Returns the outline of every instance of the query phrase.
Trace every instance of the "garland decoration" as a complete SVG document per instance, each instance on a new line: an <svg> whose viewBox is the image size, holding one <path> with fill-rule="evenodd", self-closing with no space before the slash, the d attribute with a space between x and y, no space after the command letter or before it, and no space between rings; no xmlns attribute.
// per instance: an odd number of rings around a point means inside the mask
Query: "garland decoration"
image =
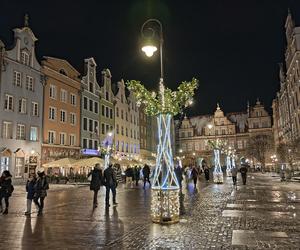
<svg viewBox="0 0 300 250"><path fill-rule="evenodd" d="M144 103L144 110L147 115L152 116L156 116L160 114L171 114L172 116L176 115L181 112L182 109L192 104L192 99L198 86L198 80L194 78L190 81L185 81L181 83L178 87L177 91L173 91L165 86L162 92L161 89L158 94L155 92L151 92L147 90L143 84L139 81L135 80L127 81L127 85L128 89L134 93L137 100L137 105L140 106Z"/></svg>

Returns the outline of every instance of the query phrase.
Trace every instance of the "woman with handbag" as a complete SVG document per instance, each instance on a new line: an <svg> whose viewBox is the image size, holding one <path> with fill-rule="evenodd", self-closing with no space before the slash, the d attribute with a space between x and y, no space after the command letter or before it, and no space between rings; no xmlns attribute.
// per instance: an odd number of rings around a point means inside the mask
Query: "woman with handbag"
<svg viewBox="0 0 300 250"><path fill-rule="evenodd" d="M100 166L101 165L97 163L94 167L94 168L88 175L89 178L91 175L90 190L93 191L94 191L93 204L93 208L95 208L98 206L98 202L97 198L99 189L100 191L100 187L102 184L102 172Z"/></svg>
<svg viewBox="0 0 300 250"><path fill-rule="evenodd" d="M8 214L9 201L9 197L10 197L14 189L13 185L12 184L12 179L11 181L12 176L8 170L4 170L0 178L0 212L4 214ZM3 198L5 202L5 208L3 212L2 202Z"/></svg>

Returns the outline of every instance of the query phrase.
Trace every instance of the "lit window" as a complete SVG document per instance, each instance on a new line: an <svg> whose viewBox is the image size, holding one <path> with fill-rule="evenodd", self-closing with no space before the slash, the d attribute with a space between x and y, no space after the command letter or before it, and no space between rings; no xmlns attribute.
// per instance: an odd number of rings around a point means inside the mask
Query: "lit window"
<svg viewBox="0 0 300 250"><path fill-rule="evenodd" d="M19 113L25 114L27 111L27 100L23 98L19 100Z"/></svg>
<svg viewBox="0 0 300 250"><path fill-rule="evenodd" d="M33 141L38 141L38 128L36 127L31 127L30 130L30 140Z"/></svg>
<svg viewBox="0 0 300 250"><path fill-rule="evenodd" d="M2 137L5 139L12 139L12 122L3 121L2 128Z"/></svg>
<svg viewBox="0 0 300 250"><path fill-rule="evenodd" d="M71 146L75 146L76 142L76 138L74 134L70 134L69 137L69 145Z"/></svg>
<svg viewBox="0 0 300 250"><path fill-rule="evenodd" d="M61 145L65 145L66 134L64 133L60 133L60 143Z"/></svg>
<svg viewBox="0 0 300 250"><path fill-rule="evenodd" d="M55 142L55 131L48 131L48 143L50 144L54 144Z"/></svg>
<svg viewBox="0 0 300 250"><path fill-rule="evenodd" d="M49 107L49 120L55 120L56 114L56 108L52 107Z"/></svg>
<svg viewBox="0 0 300 250"><path fill-rule="evenodd" d="M56 86L51 84L49 90L49 94L50 98L55 99L56 99Z"/></svg>
<svg viewBox="0 0 300 250"><path fill-rule="evenodd" d="M23 51L21 53L21 63L27 65L29 65L29 54L27 52Z"/></svg>
<svg viewBox="0 0 300 250"><path fill-rule="evenodd" d="M60 112L60 122L61 122L65 123L66 121L66 111L62 110Z"/></svg>
<svg viewBox="0 0 300 250"><path fill-rule="evenodd" d="M71 104L71 105L76 106L76 95L74 94L70 94Z"/></svg>
<svg viewBox="0 0 300 250"><path fill-rule="evenodd" d="M66 103L67 103L67 91L63 89L61 89L60 94L60 101Z"/></svg>

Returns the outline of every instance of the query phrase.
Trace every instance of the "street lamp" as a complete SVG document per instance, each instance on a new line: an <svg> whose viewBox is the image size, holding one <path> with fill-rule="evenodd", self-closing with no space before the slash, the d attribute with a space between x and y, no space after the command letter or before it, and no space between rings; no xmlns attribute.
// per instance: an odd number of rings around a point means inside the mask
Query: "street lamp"
<svg viewBox="0 0 300 250"><path fill-rule="evenodd" d="M151 213L152 221L155 223L167 224L179 222L179 205L180 207L179 198L179 184L174 171L174 162L171 144L172 143L170 134L172 115L168 112L164 112L165 108L167 107L165 101L165 89L163 77L164 77L163 64L163 32L162 23L156 19L149 19L141 26L141 36L144 41L144 45L141 50L145 52L146 56L150 57L158 50L154 40L156 32L155 31L155 27L159 27L158 36L159 34L160 70L159 92L163 112L160 113L157 118L158 124L158 138L159 140L157 148L157 154L155 170L151 188L152 189L151 202ZM148 33L145 31L150 31L151 33L150 38Z"/></svg>

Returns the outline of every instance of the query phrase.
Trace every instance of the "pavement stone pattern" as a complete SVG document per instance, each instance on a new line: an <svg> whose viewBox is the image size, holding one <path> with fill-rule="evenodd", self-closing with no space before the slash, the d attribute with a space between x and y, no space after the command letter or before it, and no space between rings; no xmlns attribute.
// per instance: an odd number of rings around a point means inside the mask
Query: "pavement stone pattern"
<svg viewBox="0 0 300 250"><path fill-rule="evenodd" d="M191 184L184 187L181 202L181 221L177 224L165 226L152 223L150 219L150 207L151 193L149 189L143 190L141 185L137 187L118 187L117 198L118 206L105 209L103 204L105 187L100 190L99 199L99 207L92 209L92 194L87 186L51 186L45 202L45 208L44 215L38 217L35 212L29 218L23 215L26 203L24 187L17 186L12 198L8 216L0 215L0 249L234 249L238 250L259 249L300 249L300 183L281 183L279 179L265 174L249 174L248 183L244 187L239 181L237 188L232 187L231 178L224 178L225 184L206 183L202 178L195 191Z"/></svg>

